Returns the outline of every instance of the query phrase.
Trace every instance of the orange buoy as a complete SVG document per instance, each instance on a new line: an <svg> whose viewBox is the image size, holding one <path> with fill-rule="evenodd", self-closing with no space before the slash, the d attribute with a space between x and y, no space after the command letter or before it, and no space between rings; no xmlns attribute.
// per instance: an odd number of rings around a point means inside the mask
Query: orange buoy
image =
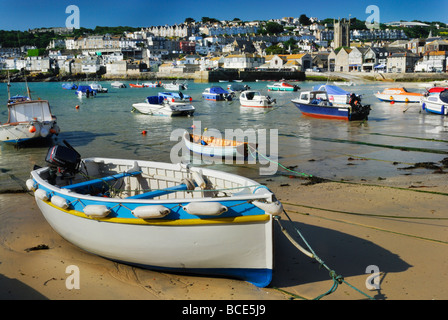
<svg viewBox="0 0 448 320"><path fill-rule="evenodd" d="M142 135L146 135L147 133L146 129L145 131L144 129L142 132Z"/></svg>
<svg viewBox="0 0 448 320"><path fill-rule="evenodd" d="M79 109L79 105L76 105L75 108L78 109Z"/></svg>
<svg viewBox="0 0 448 320"><path fill-rule="evenodd" d="M31 126L29 129L29 132L32 133L36 132L36 130L35 126Z"/></svg>

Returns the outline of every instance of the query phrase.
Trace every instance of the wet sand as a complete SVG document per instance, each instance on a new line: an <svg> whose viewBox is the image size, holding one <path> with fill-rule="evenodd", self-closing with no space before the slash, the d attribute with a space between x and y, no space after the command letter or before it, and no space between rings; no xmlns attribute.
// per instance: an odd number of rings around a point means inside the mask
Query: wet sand
<svg viewBox="0 0 448 320"><path fill-rule="evenodd" d="M352 183L329 182L307 185L305 180L286 177L258 179L271 189L283 203L287 215L281 214L281 223L295 240L303 246L296 229L300 231L314 251L329 268L344 278L345 283L340 283L335 292L322 298L324 300L357 300L369 299L351 286L376 299L403 300L440 300L448 298L448 274L448 218L446 206L448 198L448 182L444 174L411 175L388 179ZM264 300L314 299L332 288L333 282L327 270L319 267L319 263L303 254L288 240L275 222L274 277L269 288L258 288L248 283L236 280L161 273L118 264L90 254L72 245L60 237L44 219L30 193L0 194L0 299L105 300ZM80 289L67 289L66 281L72 273L66 268L73 265L78 266L80 274ZM378 267L380 274L379 289L366 289L366 281L372 274L365 270L372 265ZM40 245L47 245L48 249L26 250Z"/></svg>

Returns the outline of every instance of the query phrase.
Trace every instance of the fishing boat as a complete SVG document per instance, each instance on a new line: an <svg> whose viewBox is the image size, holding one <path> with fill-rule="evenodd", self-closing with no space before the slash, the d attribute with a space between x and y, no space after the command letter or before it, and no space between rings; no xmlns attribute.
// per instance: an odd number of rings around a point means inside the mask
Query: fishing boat
<svg viewBox="0 0 448 320"><path fill-rule="evenodd" d="M91 83L89 86L98 93L106 93L108 92L108 88L103 87L101 84L95 83Z"/></svg>
<svg viewBox="0 0 448 320"><path fill-rule="evenodd" d="M19 143L50 139L54 135L58 135L60 131L56 121L56 117L52 113L48 100L32 100L28 88L28 96L22 96L18 95L11 97L9 89L10 84L8 81L8 100L7 104L8 112L8 121L0 124L0 142L19 144Z"/></svg>
<svg viewBox="0 0 448 320"><path fill-rule="evenodd" d="M443 115L448 115L448 89L445 89L445 90L438 92L429 93L429 94L422 98L421 104L423 110L429 113L433 113Z"/></svg>
<svg viewBox="0 0 448 320"><path fill-rule="evenodd" d="M85 85L80 85L76 91L76 95L81 98L82 97L87 97L87 98L91 97L95 97L97 92L89 86Z"/></svg>
<svg viewBox="0 0 448 320"><path fill-rule="evenodd" d="M262 95L259 91L243 91L239 97L241 106L244 107L266 108L269 108L276 104L276 99L271 99L271 97Z"/></svg>
<svg viewBox="0 0 448 320"><path fill-rule="evenodd" d="M202 96L205 100L218 101L231 101L232 99L233 93L230 93L222 88L223 87L216 86L212 86L214 87L207 88L203 91Z"/></svg>
<svg viewBox="0 0 448 320"><path fill-rule="evenodd" d="M172 83L167 83L163 84L164 89L171 91L176 91L185 90L187 89L187 85L185 83L181 83L177 81L173 81Z"/></svg>
<svg viewBox="0 0 448 320"><path fill-rule="evenodd" d="M244 85L240 83L232 83L228 85L227 84L227 89L230 93L235 92L241 92L246 90L250 90L251 89L248 85Z"/></svg>
<svg viewBox="0 0 448 320"><path fill-rule="evenodd" d="M159 92L158 95L162 97L166 100L168 100L172 102L192 102L192 97L188 95L186 95L179 91L180 92Z"/></svg>
<svg viewBox="0 0 448 320"><path fill-rule="evenodd" d="M75 90L79 87L75 84L71 83L63 83L62 86L63 89L70 90Z"/></svg>
<svg viewBox="0 0 448 320"><path fill-rule="evenodd" d="M111 83L111 86L114 88L126 88L126 85L124 83L116 81L115 81Z"/></svg>
<svg viewBox="0 0 448 320"><path fill-rule="evenodd" d="M273 216L282 213L282 205L267 187L245 177L206 168L198 168L187 165L135 160L101 158L97 157L81 159L80 155L72 148L59 145L50 148L46 159L49 165L32 171L30 179L26 183L29 189L33 191L36 203L46 220L57 233L76 246L88 252L117 262L158 271L227 277L243 280L264 288L271 282L273 270Z"/></svg>
<svg viewBox="0 0 448 320"><path fill-rule="evenodd" d="M350 99L351 93L337 86L333 85L321 84L322 85L317 85L313 87L313 91L326 91L330 102L340 104L346 104L348 103Z"/></svg>
<svg viewBox="0 0 448 320"><path fill-rule="evenodd" d="M401 87L397 87L399 88L387 88L381 92L378 91L375 95L380 101L391 102L400 102L409 103L420 102L423 95L422 93L410 92L405 88Z"/></svg>
<svg viewBox="0 0 448 320"><path fill-rule="evenodd" d="M300 89L300 87L296 85L292 85L288 83L284 82L276 82L276 83L269 85L267 85L268 90L277 91L296 91Z"/></svg>
<svg viewBox="0 0 448 320"><path fill-rule="evenodd" d="M157 82L158 81L154 82L146 82L142 84L145 85L147 87L155 88L157 87L161 87L161 82Z"/></svg>
<svg viewBox="0 0 448 320"><path fill-rule="evenodd" d="M144 84L138 84L140 83L134 84L130 83L129 86L133 88L144 88L148 86Z"/></svg>
<svg viewBox="0 0 448 320"><path fill-rule="evenodd" d="M143 114L163 116L189 116L194 114L195 107L188 102L178 102L166 99L162 96L156 95L158 96L148 96L145 102L141 103L136 103L132 105L134 109Z"/></svg>
<svg viewBox="0 0 448 320"><path fill-rule="evenodd" d="M220 157L239 158L243 159L248 157L249 152L248 147L249 147L248 143L229 139L223 139L218 137L203 135L199 135L190 133L186 131L183 136L183 140L187 148L191 151L195 153L207 156L214 157Z"/></svg>
<svg viewBox="0 0 448 320"><path fill-rule="evenodd" d="M360 97L352 94L351 99L348 104L340 104L332 103L329 99L326 91L305 91L300 93L299 98L291 101L304 115L317 118L336 119L352 121L357 120L367 120L370 112L370 105L362 105Z"/></svg>

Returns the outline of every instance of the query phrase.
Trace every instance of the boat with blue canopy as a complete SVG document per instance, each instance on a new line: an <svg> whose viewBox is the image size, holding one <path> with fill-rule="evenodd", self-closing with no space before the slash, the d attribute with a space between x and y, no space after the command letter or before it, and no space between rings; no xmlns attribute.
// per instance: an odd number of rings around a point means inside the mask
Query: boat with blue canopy
<svg viewBox="0 0 448 320"><path fill-rule="evenodd" d="M343 104L347 104L349 101L351 93L337 86L333 85L324 84L320 84L313 87L313 91L323 91L327 92L328 98L330 102Z"/></svg>
<svg viewBox="0 0 448 320"><path fill-rule="evenodd" d="M230 93L222 88L223 87L216 86L212 86L214 87L206 88L202 94L202 96L205 100L218 101L231 101L234 94Z"/></svg>

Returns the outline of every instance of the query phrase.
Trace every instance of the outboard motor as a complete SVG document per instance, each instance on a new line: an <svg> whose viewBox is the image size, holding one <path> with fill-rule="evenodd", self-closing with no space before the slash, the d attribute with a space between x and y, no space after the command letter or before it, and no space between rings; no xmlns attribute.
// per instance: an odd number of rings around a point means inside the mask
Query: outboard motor
<svg viewBox="0 0 448 320"><path fill-rule="evenodd" d="M81 156L66 140L62 140L66 146L57 145L50 148L48 151L45 161L50 164L51 169L57 169L61 172L63 177L67 175L72 176L79 172L79 169L81 161Z"/></svg>

